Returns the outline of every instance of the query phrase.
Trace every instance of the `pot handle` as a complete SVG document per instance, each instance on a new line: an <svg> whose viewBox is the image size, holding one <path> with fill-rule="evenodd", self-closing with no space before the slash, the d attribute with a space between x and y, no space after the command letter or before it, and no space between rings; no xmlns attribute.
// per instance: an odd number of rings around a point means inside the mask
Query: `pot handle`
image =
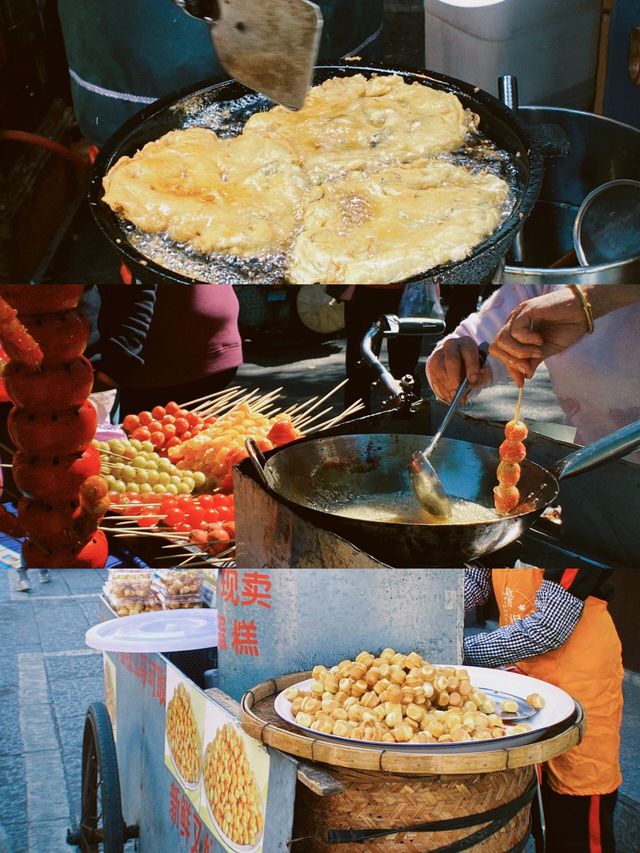
<svg viewBox="0 0 640 853"><path fill-rule="evenodd" d="M640 421L636 421L591 444L576 451L552 465L551 472L559 479L565 479L593 469L609 461L613 461L629 454L640 446Z"/></svg>
<svg viewBox="0 0 640 853"><path fill-rule="evenodd" d="M275 490L272 480L272 474L268 473L266 468L267 460L253 437L245 439L245 447L255 470L263 486L269 490Z"/></svg>
<svg viewBox="0 0 640 853"><path fill-rule="evenodd" d="M565 157L572 155L572 146L570 138L565 131L559 124L547 123L530 128L530 132L534 142L540 154L544 157Z"/></svg>

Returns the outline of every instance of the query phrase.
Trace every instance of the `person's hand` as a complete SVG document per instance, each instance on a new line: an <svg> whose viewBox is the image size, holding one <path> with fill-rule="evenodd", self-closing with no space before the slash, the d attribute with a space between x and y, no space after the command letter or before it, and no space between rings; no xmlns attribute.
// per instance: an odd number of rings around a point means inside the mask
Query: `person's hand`
<svg viewBox="0 0 640 853"><path fill-rule="evenodd" d="M490 380L490 369L486 364L481 369L478 345L471 337L448 338L442 346L432 354L427 363L427 373L431 386L437 397L447 403L451 403L465 376L472 387L480 386Z"/></svg>
<svg viewBox="0 0 640 853"><path fill-rule="evenodd" d="M525 379L530 379L542 361L560 353L580 340L588 331L588 323L581 301L571 287L562 287L555 291L525 301L513 311L491 345L489 351L491 355L503 362L515 383L521 388Z"/></svg>

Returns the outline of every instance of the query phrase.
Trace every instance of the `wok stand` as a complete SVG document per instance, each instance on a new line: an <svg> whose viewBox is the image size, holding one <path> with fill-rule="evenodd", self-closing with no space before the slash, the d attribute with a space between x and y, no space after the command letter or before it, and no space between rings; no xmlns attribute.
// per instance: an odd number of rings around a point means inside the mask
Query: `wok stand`
<svg viewBox="0 0 640 853"><path fill-rule="evenodd" d="M522 537L521 546L525 559L534 560L531 551L534 545L556 555L563 565L585 564L628 568L636 563L640 545L636 506L629 496L640 492L640 466L618 461L562 482L559 501L562 508L562 525L557 525L540 520ZM383 567L395 562L380 556L388 551L388 542L378 542L373 535L365 548L358 547L340 532L339 519L333 529L319 529L311 513L291 506L264 488L248 459L236 469L234 475L239 567ZM433 435L442 420L447 408L434 400L421 402L355 420L324 432L326 437L354 434L364 435L376 433ZM456 414L447 432L448 437L498 449L504 437L504 424ZM574 445L531 432L527 443L528 459L548 469L574 449ZM410 565L421 566L428 562L424 554L416 553ZM483 565L505 564L492 562L494 555L484 555ZM458 567L465 563L461 558L449 564Z"/></svg>
<svg viewBox="0 0 640 853"><path fill-rule="evenodd" d="M430 318L402 318L388 314L375 321L363 338L361 345L361 352L364 360L377 377L374 383L383 387L387 395L383 403L383 408L399 407L406 410L419 401L415 391L415 381L412 375L407 375L398 381L379 359L383 340L400 336L424 336L428 334L442 335L445 330L445 320Z"/></svg>

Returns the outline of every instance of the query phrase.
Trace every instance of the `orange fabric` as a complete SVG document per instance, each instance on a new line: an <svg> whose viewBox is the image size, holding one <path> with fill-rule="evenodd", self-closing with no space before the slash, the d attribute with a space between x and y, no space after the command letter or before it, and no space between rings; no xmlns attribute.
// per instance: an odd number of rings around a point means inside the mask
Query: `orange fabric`
<svg viewBox="0 0 640 853"><path fill-rule="evenodd" d="M583 743L547 764L548 783L557 793L581 796L612 793L620 786L622 779L619 762L620 730L622 715L622 683L623 673L620 641L605 601L590 596L586 601L581 619L567 642L555 651L517 663L522 672L560 687L582 704L587 717L587 728ZM494 569L492 573L493 585L500 612L500 625L510 624L531 614L535 607L535 597L544 577L543 569Z"/></svg>
<svg viewBox="0 0 640 853"><path fill-rule="evenodd" d="M600 795L595 795L591 797L589 815L589 853L602 853L600 825Z"/></svg>
<svg viewBox="0 0 640 853"><path fill-rule="evenodd" d="M578 573L578 569L566 569L563 573L560 584L565 590L569 590L574 580Z"/></svg>

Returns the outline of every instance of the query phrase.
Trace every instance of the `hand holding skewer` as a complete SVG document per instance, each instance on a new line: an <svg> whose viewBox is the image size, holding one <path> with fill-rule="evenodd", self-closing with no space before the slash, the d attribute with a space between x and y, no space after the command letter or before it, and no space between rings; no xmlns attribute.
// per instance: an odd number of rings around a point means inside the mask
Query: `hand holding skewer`
<svg viewBox="0 0 640 853"><path fill-rule="evenodd" d="M490 354L504 363L511 377L518 386L522 387L524 380L532 378L540 363L546 359L562 352L576 343L586 334L593 332L594 324L594 315L590 301L581 289L572 286L561 288L523 302L511 314L490 347Z"/></svg>

